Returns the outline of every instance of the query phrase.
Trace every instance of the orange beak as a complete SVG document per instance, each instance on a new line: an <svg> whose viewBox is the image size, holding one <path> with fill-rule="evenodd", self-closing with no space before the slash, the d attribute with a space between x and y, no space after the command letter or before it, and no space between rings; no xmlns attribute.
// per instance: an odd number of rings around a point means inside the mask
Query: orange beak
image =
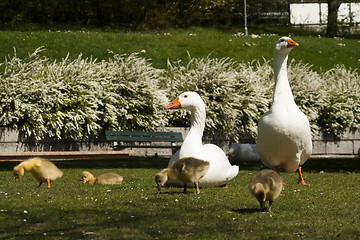
<svg viewBox="0 0 360 240"><path fill-rule="evenodd" d="M291 39L287 39L288 44L288 48L295 47L295 46L299 46L299 44Z"/></svg>
<svg viewBox="0 0 360 240"><path fill-rule="evenodd" d="M176 109L180 108L181 104L180 106L179 99L179 97L178 97L175 99L164 108L169 109Z"/></svg>
<svg viewBox="0 0 360 240"><path fill-rule="evenodd" d="M84 184L86 183L86 179L85 178L83 179L82 180Z"/></svg>
<svg viewBox="0 0 360 240"><path fill-rule="evenodd" d="M17 177L15 177L15 181L18 182L19 178Z"/></svg>

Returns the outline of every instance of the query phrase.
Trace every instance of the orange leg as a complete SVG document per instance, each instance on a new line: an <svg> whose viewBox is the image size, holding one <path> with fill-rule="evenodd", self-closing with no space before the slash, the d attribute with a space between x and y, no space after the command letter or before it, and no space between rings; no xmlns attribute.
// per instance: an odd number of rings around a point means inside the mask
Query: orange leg
<svg viewBox="0 0 360 240"><path fill-rule="evenodd" d="M301 165L299 165L298 170L299 177L298 184L303 185L307 185L304 181L301 171Z"/></svg>
<svg viewBox="0 0 360 240"><path fill-rule="evenodd" d="M280 165L279 165L275 167L276 172L280 175Z"/></svg>
<svg viewBox="0 0 360 240"><path fill-rule="evenodd" d="M50 184L50 178L45 179L47 180L47 187L50 188L51 187Z"/></svg>

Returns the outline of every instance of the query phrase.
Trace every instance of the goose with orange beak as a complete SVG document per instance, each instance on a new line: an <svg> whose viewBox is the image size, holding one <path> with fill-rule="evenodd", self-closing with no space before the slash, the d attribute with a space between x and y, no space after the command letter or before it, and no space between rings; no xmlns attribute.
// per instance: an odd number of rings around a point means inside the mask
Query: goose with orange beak
<svg viewBox="0 0 360 240"><path fill-rule="evenodd" d="M210 163L210 165L204 177L199 180L199 186L203 187L220 186L226 184L237 176L239 168L231 165L224 151L219 147L213 144L203 144L202 139L205 126L206 114L206 107L204 102L198 93L194 92L185 92L181 94L165 107L167 109L180 109L189 110L191 113L191 124L190 129L180 149L172 157L169 163L169 167L175 161L181 158L191 157L206 161ZM181 185L181 182L174 182L171 184Z"/></svg>
<svg viewBox="0 0 360 240"><path fill-rule="evenodd" d="M269 111L264 114L260 119L258 124L257 149L258 153L263 164L268 167L273 168L280 174L281 167L287 172L291 173L297 170L299 175L298 184L305 185L301 170L303 165L311 155L312 151L312 143L310 125L308 119L304 113L300 111L294 100L287 74L287 65L288 55L293 48L300 45L293 40L287 37L282 37L277 42L274 49L274 58L273 62L275 81L272 104Z"/></svg>

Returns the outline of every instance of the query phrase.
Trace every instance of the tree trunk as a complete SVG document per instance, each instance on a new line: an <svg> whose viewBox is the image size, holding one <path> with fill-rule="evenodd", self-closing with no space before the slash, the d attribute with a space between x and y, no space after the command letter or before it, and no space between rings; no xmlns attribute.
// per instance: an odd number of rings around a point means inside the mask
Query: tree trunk
<svg viewBox="0 0 360 240"><path fill-rule="evenodd" d="M342 2L342 0L327 0L328 6L328 17L327 32L327 36L329 37L333 37L337 36L338 28L337 22L338 10Z"/></svg>

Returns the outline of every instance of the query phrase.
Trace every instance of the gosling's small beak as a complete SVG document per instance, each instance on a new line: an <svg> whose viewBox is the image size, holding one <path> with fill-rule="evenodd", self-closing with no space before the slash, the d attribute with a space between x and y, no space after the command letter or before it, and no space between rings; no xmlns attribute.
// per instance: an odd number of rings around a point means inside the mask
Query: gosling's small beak
<svg viewBox="0 0 360 240"><path fill-rule="evenodd" d="M157 184L158 191L160 192L161 190L161 186L162 188L161 184Z"/></svg>
<svg viewBox="0 0 360 240"><path fill-rule="evenodd" d="M15 181L18 182L19 178L18 177L14 177Z"/></svg>
<svg viewBox="0 0 360 240"><path fill-rule="evenodd" d="M291 39L287 39L288 45L287 47L289 48L297 46L299 46L299 44L293 40Z"/></svg>
<svg viewBox="0 0 360 240"><path fill-rule="evenodd" d="M164 108L167 109L176 109L180 108L181 104L180 106L179 99L179 97L178 97L175 99Z"/></svg>
<svg viewBox="0 0 360 240"><path fill-rule="evenodd" d="M84 185L86 183L86 179L82 179Z"/></svg>

